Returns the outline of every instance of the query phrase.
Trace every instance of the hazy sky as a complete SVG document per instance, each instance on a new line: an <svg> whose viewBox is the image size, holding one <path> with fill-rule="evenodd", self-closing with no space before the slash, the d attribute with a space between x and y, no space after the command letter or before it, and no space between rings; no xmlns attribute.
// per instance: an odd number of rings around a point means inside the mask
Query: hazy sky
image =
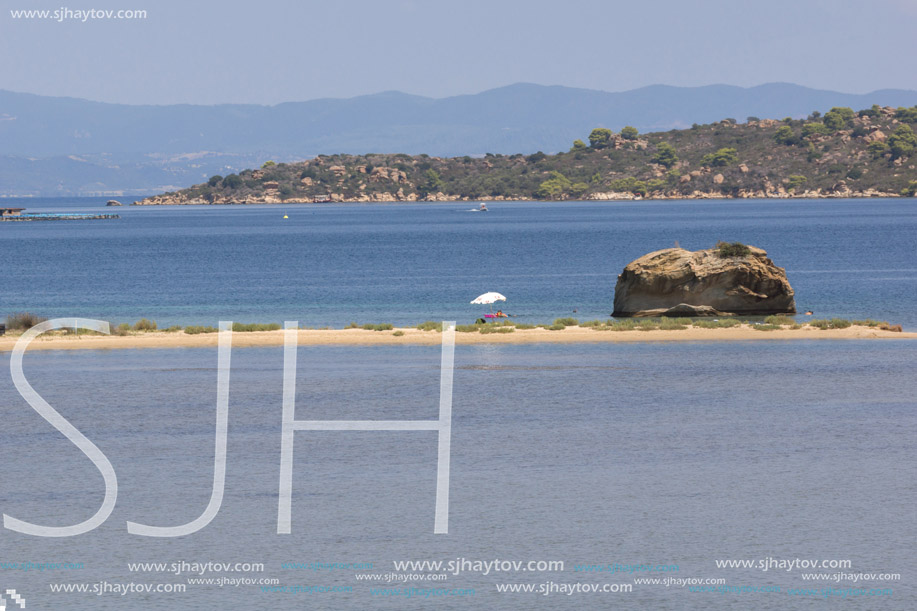
<svg viewBox="0 0 917 611"><path fill-rule="evenodd" d="M128 103L275 103L324 97L346 97L394 89L434 97L472 93L521 81L618 91L654 84L690 86L720 83L748 86L779 81L857 94L883 88L917 89L917 0L565 0L425 0L280 0L257 2L227 0L0 0L0 89ZM10 10L69 9L147 10L146 20L14 19Z"/></svg>

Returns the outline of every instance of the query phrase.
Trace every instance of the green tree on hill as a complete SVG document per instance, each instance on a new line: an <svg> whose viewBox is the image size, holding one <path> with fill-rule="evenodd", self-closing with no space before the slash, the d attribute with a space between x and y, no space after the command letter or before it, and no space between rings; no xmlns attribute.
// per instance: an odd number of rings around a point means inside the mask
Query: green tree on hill
<svg viewBox="0 0 917 611"><path fill-rule="evenodd" d="M664 181L655 182L651 185L646 181L639 180L631 176L623 178L617 179L609 183L609 188L615 192L630 192L636 195L645 196L648 191L654 189L661 188Z"/></svg>
<svg viewBox="0 0 917 611"><path fill-rule="evenodd" d="M235 189L241 186L243 183L242 179L236 174L231 174L223 178L222 185L231 189Z"/></svg>
<svg viewBox="0 0 917 611"><path fill-rule="evenodd" d="M528 162L532 163L536 163L545 159L547 156L543 151L538 151L530 155L525 158Z"/></svg>
<svg viewBox="0 0 917 611"><path fill-rule="evenodd" d="M578 151L583 150L587 148L586 144L581 140L580 139L576 139L573 143L573 145L571 150L576 151Z"/></svg>
<svg viewBox="0 0 917 611"><path fill-rule="evenodd" d="M636 140L639 133L637 129L631 126L627 126L622 129L620 133L622 138L626 140Z"/></svg>
<svg viewBox="0 0 917 611"><path fill-rule="evenodd" d="M657 152L653 155L652 160L653 161L670 169L678 160L675 148L669 142L660 142L657 146Z"/></svg>
<svg viewBox="0 0 917 611"><path fill-rule="evenodd" d="M911 123L917 123L917 104L913 107L908 108L900 107L898 108L895 114L895 118L902 122Z"/></svg>
<svg viewBox="0 0 917 611"><path fill-rule="evenodd" d="M786 186L787 190L795 193L799 188L807 182L807 178L802 175L790 175L787 181Z"/></svg>
<svg viewBox="0 0 917 611"><path fill-rule="evenodd" d="M867 150L874 159L877 159L883 156L889 152L889 146L885 142L879 141L875 141L868 144Z"/></svg>
<svg viewBox="0 0 917 611"><path fill-rule="evenodd" d="M846 107L835 107L826 113L823 120L826 127L832 130L837 131L853 126L855 115L854 111L850 108Z"/></svg>
<svg viewBox="0 0 917 611"><path fill-rule="evenodd" d="M894 134L888 138L888 145L894 159L911 156L917 149L917 136L909 125L900 125L896 130Z"/></svg>
<svg viewBox="0 0 917 611"><path fill-rule="evenodd" d="M572 185L571 181L558 171L553 171L550 174L551 178L546 180L541 183L536 193L539 198L546 199L556 199L563 195L566 191L570 189Z"/></svg>
<svg viewBox="0 0 917 611"><path fill-rule="evenodd" d="M588 190L589 186L588 184L582 182L572 183L568 191L573 197L578 197L582 195Z"/></svg>
<svg viewBox="0 0 917 611"><path fill-rule="evenodd" d="M707 154L702 158L701 163L704 166L719 167L724 167L738 162L737 149L725 147L718 150L714 153Z"/></svg>
<svg viewBox="0 0 917 611"><path fill-rule="evenodd" d="M432 168L426 170L424 174L424 179L419 190L425 195L432 193L441 192L445 188L445 184L438 172Z"/></svg>
<svg viewBox="0 0 917 611"><path fill-rule="evenodd" d="M223 177L219 175L213 175L208 181L208 185L212 187L214 187L218 185L223 179Z"/></svg>
<svg viewBox="0 0 917 611"><path fill-rule="evenodd" d="M606 148L610 143L613 133L610 129L604 128L594 128L589 136L590 145L592 148L599 149Z"/></svg>
<svg viewBox="0 0 917 611"><path fill-rule="evenodd" d="M775 143L790 146L798 143L799 139L792 128L786 124L778 128L774 136Z"/></svg>
<svg viewBox="0 0 917 611"><path fill-rule="evenodd" d="M824 123L818 122L808 122L803 125L802 130L802 138L808 138L814 135L826 135L830 134L830 130Z"/></svg>

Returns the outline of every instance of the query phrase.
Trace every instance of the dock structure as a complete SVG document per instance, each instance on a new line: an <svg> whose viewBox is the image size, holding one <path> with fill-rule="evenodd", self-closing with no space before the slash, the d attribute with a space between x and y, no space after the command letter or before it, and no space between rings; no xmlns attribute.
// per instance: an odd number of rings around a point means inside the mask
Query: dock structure
<svg viewBox="0 0 917 611"><path fill-rule="evenodd" d="M21 222L28 221L47 221L70 220L120 219L120 216L116 214L92 213L26 213L24 208L0 208L0 221L10 222L15 221Z"/></svg>

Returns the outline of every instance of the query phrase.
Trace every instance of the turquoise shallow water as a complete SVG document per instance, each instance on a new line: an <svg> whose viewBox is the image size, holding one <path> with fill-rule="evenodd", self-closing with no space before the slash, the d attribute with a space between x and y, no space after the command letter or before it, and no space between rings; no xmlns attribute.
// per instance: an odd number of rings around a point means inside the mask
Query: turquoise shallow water
<svg viewBox="0 0 917 611"><path fill-rule="evenodd" d="M614 282L625 264L647 252L676 244L692 249L708 248L720 240L738 240L765 248L777 264L786 268L801 311L814 310L817 316L884 319L917 329L917 207L912 200L732 201L593 203L492 203L488 213L470 212L471 204L321 205L220 207L104 208L102 200L19 200L19 204L35 211L115 211L123 217L116 221L0 224L0 248L5 264L0 314L24 309L48 316L82 316L121 322L148 316L161 324L215 324L218 319L266 322L298 319L304 325L341 327L352 321L412 324L426 320L473 321L482 310L467 303L483 292L495 290L509 297L504 309L526 321L542 322L574 314L582 319L607 317L612 309Z"/></svg>
<svg viewBox="0 0 917 611"><path fill-rule="evenodd" d="M119 609L311 608L580 609L808 609L819 603L859 609L913 609L917 603L913 582L915 523L915 345L904 341L798 342L598 345L458 346L456 356L449 535L432 535L437 442L432 432L303 432L295 434L293 533L276 535L282 365L281 348L238 349L233 352L226 496L215 522L197 534L169 541L128 536L124 521L166 525L188 522L200 514L210 497L217 356L212 349L45 352L26 355L25 372L35 389L107 454L119 477L119 501L110 519L96 531L73 539L38 539L3 530L2 562L80 562L83 570L1 571L4 584L28 595L30 608ZM438 401L439 348L409 347L304 347L299 350L297 419L435 419ZM92 464L21 401L4 373L0 389L4 456L0 492L3 513L44 524L68 524L89 516L102 500L102 481ZM186 583L187 575L129 571L127 562L264 562L263 574L287 586L353 587L353 591L305 594L262 593L258 586L194 586L185 593L170 595L51 594L49 583ZM474 596L429 599L375 596L355 574L392 572L394 560L451 560L564 560L564 571L448 575L447 581L407 585L475 590ZM768 558L850 559L850 572L901 573L902 581L864 586L894 589L891 596L822 601L786 593L793 588L851 587L850 583L807 582L795 571L716 568L715 560ZM633 575L577 572L576 564L678 565L671 577L722 580L732 587L781 588L781 593L691 593L687 588L640 584L627 594L500 594L497 583L633 584ZM374 570L297 570L282 567L284 563L373 563Z"/></svg>

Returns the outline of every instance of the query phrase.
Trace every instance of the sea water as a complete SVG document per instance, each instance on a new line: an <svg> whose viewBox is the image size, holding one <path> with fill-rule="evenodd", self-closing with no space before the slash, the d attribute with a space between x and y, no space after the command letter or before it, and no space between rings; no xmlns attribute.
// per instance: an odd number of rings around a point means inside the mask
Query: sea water
<svg viewBox="0 0 917 611"><path fill-rule="evenodd" d="M825 598L790 593L793 589L850 588L853 584L803 580L802 574L837 570L718 569L716 560L810 559L851 561L848 573L901 574L901 581L858 583L855 588L893 588L892 596L846 598L845 609L912 609L917 603L912 582L916 495L913 443L917 429L914 343L896 340L567 345L480 345L456 346L449 535L433 535L437 448L435 432L296 432L294 439L292 534L276 535L280 449L283 349L239 348L232 353L226 494L213 523L187 538L154 539L128 535L125 521L165 526L187 523L201 515L210 498L213 474L216 350L196 349L36 352L25 357L25 375L35 389L107 455L118 476L117 508L103 526L78 538L46 539L2 531L4 562L81 563L81 570L0 571L5 586L26 594L31 608L122 609L311 608L466 608L807 609ZM300 347L296 419L433 419L438 413L440 348L423 346ZM3 463L0 496L4 514L42 524L67 525L88 518L100 505L105 486L91 462L24 403L5 375L1 386ZM190 585L184 594L53 594L49 584L188 584L188 577L273 578L283 587L353 588L349 591L278 593L253 585ZM387 573L426 575L424 570L393 570L393 560L563 561L563 571L443 570L445 580L385 582ZM631 584L632 592L576 594L499 593L498 584ZM755 593L691 592L687 586L634 584L634 578L723 579L732 588L757 588ZM179 563L264 563L261 572L176 573L172 564ZM378 592L410 588L464 590L430 600ZM660 572L584 572L582 566L670 567ZM167 562L167 570L130 570L134 562ZM378 574L374 583L356 579L357 574Z"/></svg>
<svg viewBox="0 0 917 611"><path fill-rule="evenodd" d="M302 325L342 327L352 322L410 325L429 320L472 322L489 309L468 303L483 292L498 291L508 298L498 306L523 322L548 322L558 317L607 318L612 313L615 278L627 263L653 250L679 245L689 249L711 248L718 240L741 241L766 249L776 264L786 269L800 311L813 310L816 317L876 318L917 329L917 207L912 200L744 200L656 202L493 202L489 212L474 212L472 203L267 205L263 206L119 207L120 220L0 224L0 249L4 262L0 314L23 310L49 317L79 316L127 323L146 316L160 324L214 324L221 319L249 322L300 321ZM102 200L17 200L31 211L106 212Z"/></svg>
<svg viewBox="0 0 917 611"><path fill-rule="evenodd" d="M126 521L169 527L197 519L210 499L213 477L217 360L215 348L38 352L25 354L24 373L34 389L106 454L118 476L116 509L100 528L75 538L50 539L0 531L0 579L38 609L379 608L809 609L813 603L902 610L917 607L913 584L917 382L913 373L917 348L909 341L800 341L456 346L448 535L433 535L438 440L435 432L295 432L291 535L277 535L283 356L281 347L235 349L232 354L226 489L220 511L209 525L187 538L151 539L127 534ZM121 221L0 224L0 244L6 263L1 310L131 321L145 315L163 324L299 320L302 324L342 326L350 321L407 324L427 319L472 321L481 311L466 302L489 289L508 295L504 310L538 322L573 313L582 319L609 315L615 276L627 262L651 250L676 244L694 249L733 239L763 247L787 272L801 310L813 309L817 316L874 317L917 327L916 217L912 201L848 201L564 203L494 203L489 213L471 213L469 203L373 206L347 205L161 208L120 208ZM404 346L299 348L296 419L434 419L439 411L440 347ZM26 404L12 385L8 354L0 355L1 510L5 515L57 527L88 519L101 505L105 486L93 463ZM897 575L886 581L805 580L803 573ZM31 209L93 211L100 202L28 201ZM186 592L121 594L110 590L122 585L185 587ZM815 570L775 564L812 559L849 565ZM395 569L401 561L444 561L444 570ZM554 562L554 570L514 570L505 562ZM561 588L594 586L618 591L566 595ZM54 593L50 586L86 586L87 592ZM753 568L723 568L726 560L749 560ZM240 570L215 570L212 563L240 563ZM891 590L879 598L852 591ZM497 591L527 585L532 593Z"/></svg>

